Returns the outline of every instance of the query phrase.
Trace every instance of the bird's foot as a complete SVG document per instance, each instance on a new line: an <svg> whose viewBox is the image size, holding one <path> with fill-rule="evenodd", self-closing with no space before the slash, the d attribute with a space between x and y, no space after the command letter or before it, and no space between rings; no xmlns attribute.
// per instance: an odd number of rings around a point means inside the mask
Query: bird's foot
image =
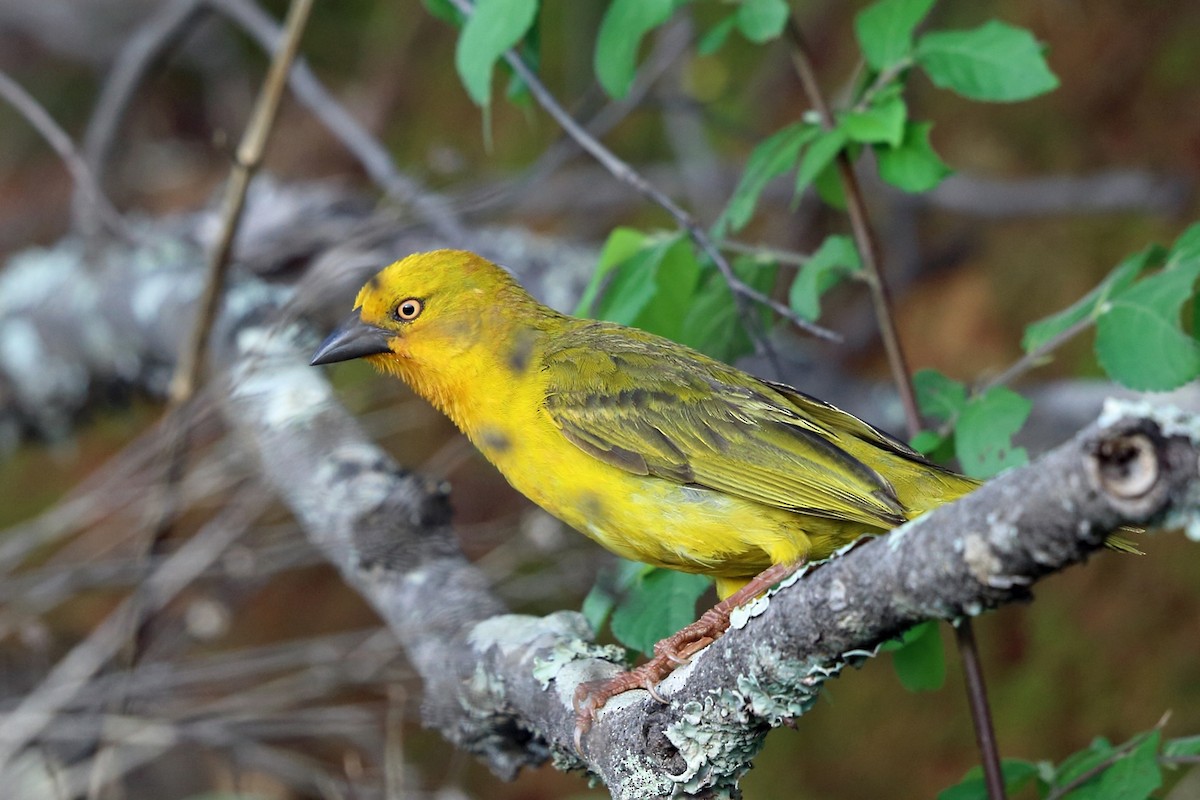
<svg viewBox="0 0 1200 800"><path fill-rule="evenodd" d="M720 636L729 626L729 607L722 608L722 603L709 610L696 621L654 645L655 656L640 666L606 680L586 682L580 685L575 693L574 704L577 717L574 739L576 750L581 753L582 737L591 727L599 710L614 696L633 689L645 689L658 702L667 703L657 690L657 685L676 669L688 663L693 656Z"/></svg>
<svg viewBox="0 0 1200 800"><path fill-rule="evenodd" d="M590 729L600 709L614 696L636 688L646 689L654 699L663 703L667 701L657 692L657 685L676 669L689 663L692 657L720 637L730 627L730 615L733 609L749 601L795 571L803 562L788 564L777 564L765 570L732 595L709 609L696 621L654 645L654 657L638 667L605 680L587 682L580 685L575 693L574 704L576 715L574 742L577 752L582 753L582 738Z"/></svg>
<svg viewBox="0 0 1200 800"><path fill-rule="evenodd" d="M575 693L574 702L576 721L574 740L576 751L582 754L582 738L592 726L599 711L612 697L633 689L646 689L655 700L663 703L667 702L657 691L657 684L679 666L679 662L665 656L657 655L644 664L605 680L590 681L580 684Z"/></svg>

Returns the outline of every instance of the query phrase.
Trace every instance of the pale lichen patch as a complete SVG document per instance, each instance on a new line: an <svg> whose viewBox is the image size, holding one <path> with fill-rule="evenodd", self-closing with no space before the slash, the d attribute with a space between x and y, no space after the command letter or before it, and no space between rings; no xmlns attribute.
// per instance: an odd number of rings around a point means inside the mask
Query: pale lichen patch
<svg viewBox="0 0 1200 800"><path fill-rule="evenodd" d="M984 585L990 585L990 580L1001 568L1001 561L994 552L986 537L978 533L972 532L963 536L963 560L972 576L980 583Z"/></svg>

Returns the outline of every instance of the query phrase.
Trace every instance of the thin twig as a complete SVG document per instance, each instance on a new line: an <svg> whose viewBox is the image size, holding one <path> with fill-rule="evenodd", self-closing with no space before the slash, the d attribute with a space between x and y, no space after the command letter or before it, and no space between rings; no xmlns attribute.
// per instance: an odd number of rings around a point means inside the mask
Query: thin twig
<svg viewBox="0 0 1200 800"><path fill-rule="evenodd" d="M840 336L834 332L810 322L742 281L694 217L586 131L563 107L516 50L510 49L504 55L505 60L524 83L542 108L562 127L564 131L616 178L664 209L716 266L733 293L746 326L758 344L762 343L752 316L744 303L749 300L771 307L797 326L816 336L833 341L840 341ZM469 17L474 8L469 0L451 0L454 6Z"/></svg>
<svg viewBox="0 0 1200 800"><path fill-rule="evenodd" d="M995 387L1008 384L1028 371L1042 364L1051 353L1094 325L1095 319L1089 316L1076 322L1022 356L1000 373L980 383L972 393L976 395L982 394Z"/></svg>
<svg viewBox="0 0 1200 800"><path fill-rule="evenodd" d="M1087 783L1112 767L1115 763L1131 754L1145 740L1146 736L1155 731L1162 731L1170 717L1169 710L1160 719L1152 729L1144 734L1136 736L1116 748L1105 758L1063 786L1057 787L1044 798L1044 800L1059 800L1081 786Z"/></svg>
<svg viewBox="0 0 1200 800"><path fill-rule="evenodd" d="M910 372L891 310L892 304L882 270L882 260L877 241L869 223L865 200L847 150L838 152L836 163L847 205L847 211L874 307L877 323L904 412L910 436L915 436L923 427ZM987 693L971 619L965 616L956 624L956 638L964 672L977 742L980 749L988 795L993 800L1004 800L1006 793ZM792 60L809 101L818 114L825 129L832 130L837 124L821 90L801 31L794 18L789 16L787 28Z"/></svg>
<svg viewBox="0 0 1200 800"><path fill-rule="evenodd" d="M882 261L877 242L869 223L866 206L862 191L846 151L838 153L837 165L847 204L847 210L857 248L863 263L863 273L870 290L880 333L903 408L910 435L914 435L921 430L922 425L909 370L891 311L891 303L886 283L882 275ZM792 45L789 49L797 72L807 97L818 114L825 130L833 130L836 122L820 88L800 30L794 19L789 17L788 33Z"/></svg>
<svg viewBox="0 0 1200 800"><path fill-rule="evenodd" d="M22 115L52 147L62 160L78 189L95 210L99 219L110 232L128 241L135 240L123 218L104 195L91 169L76 149L70 137L55 121L41 104L5 73L0 70L0 95Z"/></svg>
<svg viewBox="0 0 1200 800"><path fill-rule="evenodd" d="M625 96L609 102L589 119L583 127L595 138L601 139L641 105L657 81L687 50L691 37L685 26L668 26L655 39L653 47L636 74L633 83ZM491 188L486 188L455 200L455 207L460 213L476 214L506 203L523 187L540 184L580 151L578 143L565 134L546 149L531 166L516 178Z"/></svg>
<svg viewBox="0 0 1200 800"><path fill-rule="evenodd" d="M237 150L222 205L221 228L215 245L209 253L208 276L198 315L171 382L170 397L178 405L192 396L198 384L206 353L209 334L219 306L230 261L230 257L250 181L261 162L282 96L288 73L296 57L300 41L313 0L292 0L285 24L285 35L276 51L247 129Z"/></svg>

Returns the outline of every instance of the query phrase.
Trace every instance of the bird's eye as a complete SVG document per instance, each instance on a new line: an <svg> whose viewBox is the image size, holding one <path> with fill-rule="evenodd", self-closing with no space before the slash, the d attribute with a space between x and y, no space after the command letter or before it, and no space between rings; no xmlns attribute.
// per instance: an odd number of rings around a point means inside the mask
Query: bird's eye
<svg viewBox="0 0 1200 800"><path fill-rule="evenodd" d="M415 298L408 298L399 303L396 307L393 312L394 317L400 321L411 321L418 317L422 312L424 306L422 300Z"/></svg>

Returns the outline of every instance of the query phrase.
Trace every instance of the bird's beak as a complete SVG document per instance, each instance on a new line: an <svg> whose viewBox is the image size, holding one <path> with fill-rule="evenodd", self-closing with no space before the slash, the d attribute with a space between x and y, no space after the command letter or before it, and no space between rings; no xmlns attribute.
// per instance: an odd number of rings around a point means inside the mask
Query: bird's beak
<svg viewBox="0 0 1200 800"><path fill-rule="evenodd" d="M324 365L389 352L388 340L394 337L393 333L362 321L357 310L341 323L322 343L312 357L310 365Z"/></svg>

